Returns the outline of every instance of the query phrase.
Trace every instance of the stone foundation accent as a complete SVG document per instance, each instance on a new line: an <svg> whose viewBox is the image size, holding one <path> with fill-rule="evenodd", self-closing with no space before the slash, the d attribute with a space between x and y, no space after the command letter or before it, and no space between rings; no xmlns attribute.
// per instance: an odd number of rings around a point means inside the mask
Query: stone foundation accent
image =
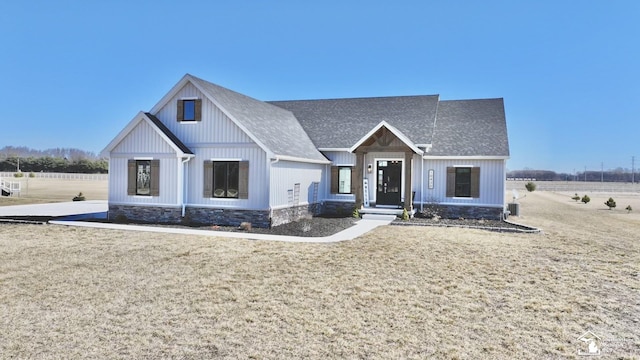
<svg viewBox="0 0 640 360"><path fill-rule="evenodd" d="M457 218L473 219L502 220L504 209L495 207L481 207L473 206L451 205L425 204L424 207L423 214L429 217L436 215L446 219L459 219ZM420 206L416 204L416 210L420 212Z"/></svg>
<svg viewBox="0 0 640 360"><path fill-rule="evenodd" d="M228 226L239 226L244 222L251 223L252 227L265 228L280 225L299 220L308 216L320 214L342 216L350 216L356 202L334 202L328 201L322 204L314 204L283 208L270 211L266 210L218 209L210 208L186 207L184 219L180 207L143 206L121 205L109 205L108 220L117 222L134 221L153 223L192 224L198 224ZM424 214L429 217L437 214L441 218L489 219L502 220L503 208L450 205L424 204ZM415 209L419 211L419 205Z"/></svg>
<svg viewBox="0 0 640 360"><path fill-rule="evenodd" d="M221 209L205 208L187 207L185 213L185 222L210 225L231 226L240 226L241 223L246 222L251 223L252 227L261 228L269 228L271 225L270 215L268 210L252 210L230 209Z"/></svg>
<svg viewBox="0 0 640 360"><path fill-rule="evenodd" d="M312 215L317 206L311 205L300 205L300 206L277 209L272 211L271 226L276 226L299 220Z"/></svg>
<svg viewBox="0 0 640 360"><path fill-rule="evenodd" d="M347 216L351 216L355 207L355 202L347 202L325 201L322 207L321 213L326 215Z"/></svg>
<svg viewBox="0 0 640 360"><path fill-rule="evenodd" d="M115 205L109 204L108 217L110 221L120 222L133 221L153 223L179 223L182 221L181 214L181 208L179 207L142 206L120 205Z"/></svg>

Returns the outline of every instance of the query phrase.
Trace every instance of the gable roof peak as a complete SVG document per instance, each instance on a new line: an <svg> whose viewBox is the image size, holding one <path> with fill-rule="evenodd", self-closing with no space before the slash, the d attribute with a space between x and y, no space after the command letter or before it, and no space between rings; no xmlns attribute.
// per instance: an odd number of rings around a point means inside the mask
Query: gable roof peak
<svg viewBox="0 0 640 360"><path fill-rule="evenodd" d="M318 148L339 148L348 149L360 140L362 136L384 121L400 131L414 144L427 144L432 142L433 126L435 119L439 95L416 95L410 96L354 98L315 100L272 101L270 103L288 110L292 111ZM345 129L347 126L349 131L336 131L336 129Z"/></svg>
<svg viewBox="0 0 640 360"><path fill-rule="evenodd" d="M136 126L142 122L146 122L159 136L163 138L166 143L171 146L179 157L190 157L194 156L193 152L176 137L158 118L151 114L141 111L129 122L125 128L121 130L119 134L99 153L106 157Z"/></svg>
<svg viewBox="0 0 640 360"><path fill-rule="evenodd" d="M318 150L291 111L282 108L215 84L187 73L149 113L156 113L170 101L187 83L191 83L206 98L218 108L272 158L293 159L311 162L328 163L327 159Z"/></svg>
<svg viewBox="0 0 640 360"><path fill-rule="evenodd" d="M420 149L404 134L399 130L383 120L352 146L348 149L352 153L375 134L376 132L382 128L386 128L388 130L397 138L401 141L416 154L423 154L424 152Z"/></svg>

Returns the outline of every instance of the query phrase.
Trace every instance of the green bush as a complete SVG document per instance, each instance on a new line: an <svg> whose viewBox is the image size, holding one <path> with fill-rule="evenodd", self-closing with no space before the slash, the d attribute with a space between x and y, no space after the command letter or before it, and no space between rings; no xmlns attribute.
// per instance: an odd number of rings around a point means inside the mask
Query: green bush
<svg viewBox="0 0 640 360"><path fill-rule="evenodd" d="M580 200L581 198L576 192L575 194L571 199L575 200L576 202Z"/></svg>
<svg viewBox="0 0 640 360"><path fill-rule="evenodd" d="M85 198L82 192L78 192L80 193L71 200L75 201L85 201Z"/></svg>
<svg viewBox="0 0 640 360"><path fill-rule="evenodd" d="M21 178L25 175L21 172L16 172L15 174L14 172L14 177L17 178Z"/></svg>
<svg viewBox="0 0 640 360"><path fill-rule="evenodd" d="M528 182L525 186L525 188L528 190L526 191L532 192L536 190L536 184L532 182Z"/></svg>
<svg viewBox="0 0 640 360"><path fill-rule="evenodd" d="M614 199L611 196L604 204L609 207L609 210L611 210L616 207L616 203Z"/></svg>
<svg viewBox="0 0 640 360"><path fill-rule="evenodd" d="M406 208L405 209L404 207L403 212L401 217L403 221L408 221L410 217L408 212Z"/></svg>
<svg viewBox="0 0 640 360"><path fill-rule="evenodd" d="M352 217L355 218L360 218L360 215L359 210L356 206L356 209L355 207L352 213Z"/></svg>
<svg viewBox="0 0 640 360"><path fill-rule="evenodd" d="M29 173L29 178L35 178L35 174L32 172Z"/></svg>
<svg viewBox="0 0 640 360"><path fill-rule="evenodd" d="M584 195L581 200L584 204L588 204L590 201L591 200L589 196L588 195Z"/></svg>

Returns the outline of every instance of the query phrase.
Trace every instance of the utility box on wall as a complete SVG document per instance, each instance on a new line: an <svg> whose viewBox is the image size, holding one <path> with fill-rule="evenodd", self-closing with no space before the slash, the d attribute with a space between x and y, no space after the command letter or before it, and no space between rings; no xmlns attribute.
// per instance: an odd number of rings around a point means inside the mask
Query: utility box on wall
<svg viewBox="0 0 640 360"><path fill-rule="evenodd" d="M508 210L511 216L519 216L520 213L519 208L519 203L509 203L508 206Z"/></svg>

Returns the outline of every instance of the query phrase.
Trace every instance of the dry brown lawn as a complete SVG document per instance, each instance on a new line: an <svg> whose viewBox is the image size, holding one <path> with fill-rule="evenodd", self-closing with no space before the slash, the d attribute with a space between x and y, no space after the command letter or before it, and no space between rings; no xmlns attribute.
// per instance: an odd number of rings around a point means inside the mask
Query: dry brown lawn
<svg viewBox="0 0 640 360"><path fill-rule="evenodd" d="M630 215L621 209L638 197L617 198L620 209L609 212L595 195L589 205L575 203L565 194L535 192L521 200L522 223L543 227L544 234L505 234L465 229L385 226L350 242L331 244L300 244L144 233L52 226L0 225L0 358L82 358L271 359L298 358L399 359L520 359L577 358L578 337L588 330L600 336L604 358L640 358L640 203Z"/></svg>
<svg viewBox="0 0 640 360"><path fill-rule="evenodd" d="M108 184L108 180L75 180L23 177L25 178L6 178L7 181L21 182L21 194L9 197L0 196L0 206L31 204L72 201L73 197L81 191L87 200L107 200Z"/></svg>

